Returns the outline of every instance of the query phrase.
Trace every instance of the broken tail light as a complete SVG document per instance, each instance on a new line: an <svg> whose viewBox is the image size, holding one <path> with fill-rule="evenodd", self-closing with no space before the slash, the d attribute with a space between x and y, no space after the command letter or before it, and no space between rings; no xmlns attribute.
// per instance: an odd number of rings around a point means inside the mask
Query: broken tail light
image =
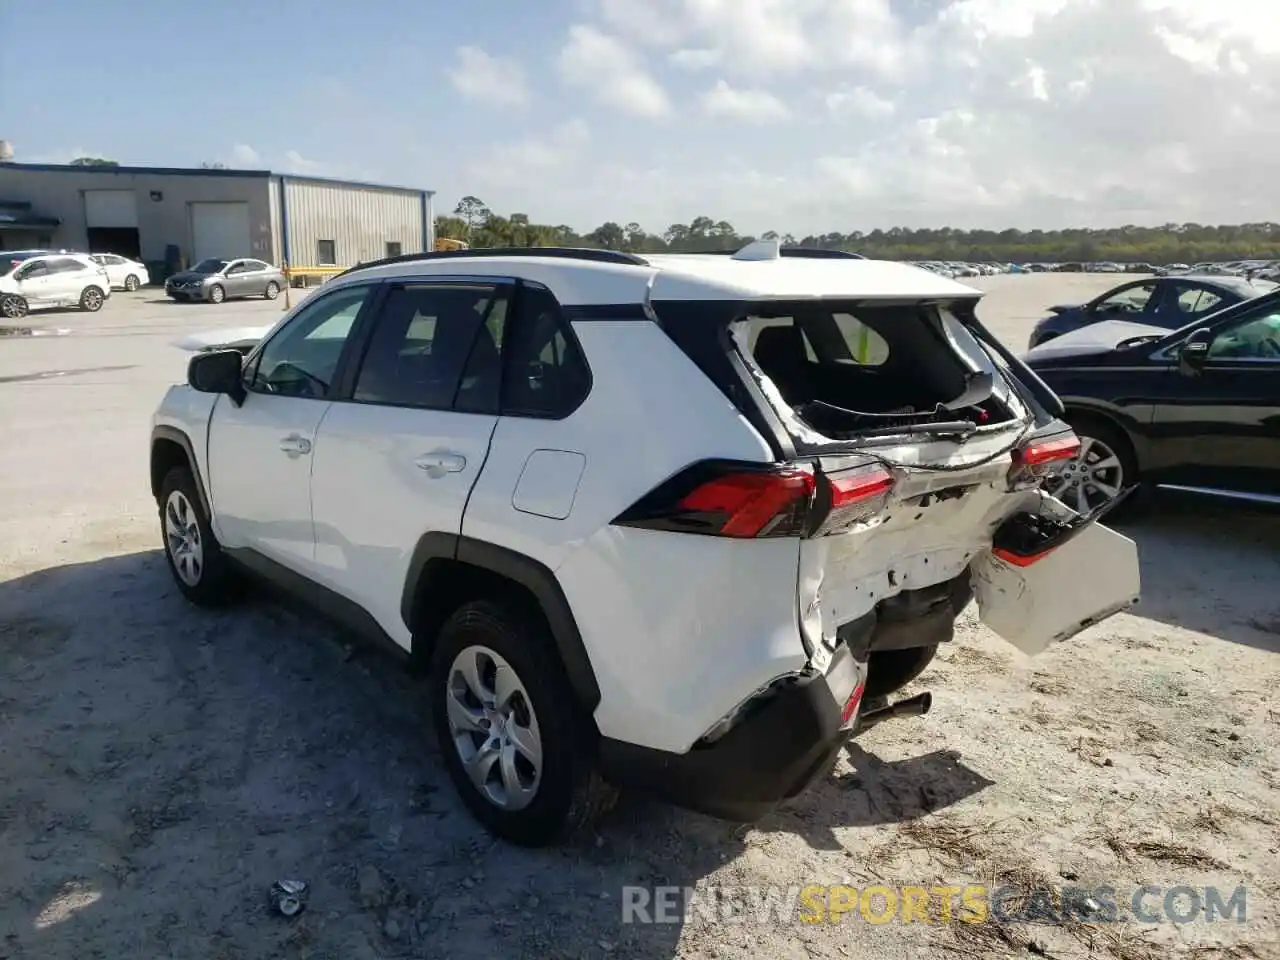
<svg viewBox="0 0 1280 960"><path fill-rule="evenodd" d="M860 466L825 476L806 464L765 465L727 461L704 461L689 467L652 491L615 519L614 524L677 532L744 539L775 537L800 537L839 532L882 511L894 484L894 476L878 464Z"/></svg>
<svg viewBox="0 0 1280 960"><path fill-rule="evenodd" d="M807 532L817 481L811 468L792 465L766 465L721 461L706 461L693 465L652 491L614 520L615 524L661 530L736 538L801 536Z"/></svg>
<svg viewBox="0 0 1280 960"><path fill-rule="evenodd" d="M872 519L884 511L895 482L893 474L879 463L870 463L823 476L829 499L818 535L836 533Z"/></svg>
<svg viewBox="0 0 1280 960"><path fill-rule="evenodd" d="M1035 437L1013 451L1013 463L1009 476L1010 486L1017 487L1035 485L1064 463L1074 460L1079 455L1081 448L1080 440L1072 430L1050 436Z"/></svg>

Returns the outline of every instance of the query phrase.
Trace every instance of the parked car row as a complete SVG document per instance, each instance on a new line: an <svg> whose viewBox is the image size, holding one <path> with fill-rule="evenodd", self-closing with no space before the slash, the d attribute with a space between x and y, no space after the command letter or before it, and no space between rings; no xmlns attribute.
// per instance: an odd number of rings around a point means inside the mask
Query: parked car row
<svg viewBox="0 0 1280 960"><path fill-rule="evenodd" d="M1280 288L1275 283L1229 276L1182 275L1124 283L1083 306L1058 307L1034 329L1025 361L1064 402L1064 417L1081 440L1074 459L1056 468L1044 488L1082 514L1104 507L1137 488L1164 487L1200 494L1280 505L1280 315Z"/></svg>
<svg viewBox="0 0 1280 960"><path fill-rule="evenodd" d="M147 266L141 262L110 253L89 254L73 251L38 250L0 251L0 318L11 320L24 318L33 309L74 306L91 313L100 309L114 290L133 292L152 282ZM165 294L175 301L200 301L220 303L228 299L260 296L274 301L287 282L281 269L254 258L226 259L210 258L164 280Z"/></svg>
<svg viewBox="0 0 1280 960"><path fill-rule="evenodd" d="M1106 320L1122 320L1175 330L1224 308L1277 289L1277 283L1262 279L1249 280L1236 276L1183 274L1131 281L1112 288L1087 303L1058 305L1048 308L1050 315L1039 321L1031 333L1028 346L1034 348L1057 337Z"/></svg>

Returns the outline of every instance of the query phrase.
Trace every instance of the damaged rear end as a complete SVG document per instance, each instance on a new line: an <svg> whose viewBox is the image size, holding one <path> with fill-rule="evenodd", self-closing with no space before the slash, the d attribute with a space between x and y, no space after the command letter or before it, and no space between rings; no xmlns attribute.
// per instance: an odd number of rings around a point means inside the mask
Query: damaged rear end
<svg viewBox="0 0 1280 960"><path fill-rule="evenodd" d="M887 715L882 699L913 680L953 632L956 615L976 596L982 620L1016 648L1033 655L1135 602L1140 588L1135 544L1043 494L1039 485L1048 470L1078 453L1078 441L1064 422L1057 398L976 320L977 293L943 299L822 299L651 303L657 321L772 446L777 461L758 475L741 465L699 465L701 472L720 470L726 479L719 489L707 487L709 476L674 478L705 499L706 516L729 516L747 534L799 537L798 618L812 665L821 671L846 650L869 667L865 692L868 722Z"/></svg>

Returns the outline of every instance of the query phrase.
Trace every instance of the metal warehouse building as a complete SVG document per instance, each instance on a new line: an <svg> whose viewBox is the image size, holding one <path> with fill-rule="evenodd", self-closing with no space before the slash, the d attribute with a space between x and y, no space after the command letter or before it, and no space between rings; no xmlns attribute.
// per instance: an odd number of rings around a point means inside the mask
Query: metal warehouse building
<svg viewBox="0 0 1280 960"><path fill-rule="evenodd" d="M200 169L0 163L0 249L52 248L115 253L152 263L249 256L295 267L349 266L391 255L426 251L435 244L432 191L250 170Z"/></svg>

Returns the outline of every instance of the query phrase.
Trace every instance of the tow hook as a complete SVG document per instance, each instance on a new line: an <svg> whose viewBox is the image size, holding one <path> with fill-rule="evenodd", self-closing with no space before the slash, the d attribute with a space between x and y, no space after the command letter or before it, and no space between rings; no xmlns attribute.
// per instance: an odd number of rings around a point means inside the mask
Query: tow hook
<svg viewBox="0 0 1280 960"><path fill-rule="evenodd" d="M860 715L851 734L857 735L888 719L907 716L920 716L928 713L931 708L932 696L928 691L866 712Z"/></svg>

